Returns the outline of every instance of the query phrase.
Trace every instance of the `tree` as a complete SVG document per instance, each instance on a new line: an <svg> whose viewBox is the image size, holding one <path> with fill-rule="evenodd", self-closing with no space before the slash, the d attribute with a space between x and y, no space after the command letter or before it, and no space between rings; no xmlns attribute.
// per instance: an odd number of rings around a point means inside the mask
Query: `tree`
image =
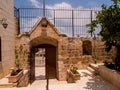
<svg viewBox="0 0 120 90"><path fill-rule="evenodd" d="M117 54L116 57L118 62L118 59L120 63L120 0L110 0L114 2L113 3L111 6L107 6L103 4L102 7L101 5L102 10L98 12L96 12L96 20L94 20L89 24L86 26L89 27L90 30L88 30L89 33L93 33L93 35L95 30L97 30L94 28L98 27L99 24L101 26L101 30L99 34L100 36L101 34L102 39L105 43L106 47L105 50L108 52L111 50L112 46L115 46L117 50Z"/></svg>

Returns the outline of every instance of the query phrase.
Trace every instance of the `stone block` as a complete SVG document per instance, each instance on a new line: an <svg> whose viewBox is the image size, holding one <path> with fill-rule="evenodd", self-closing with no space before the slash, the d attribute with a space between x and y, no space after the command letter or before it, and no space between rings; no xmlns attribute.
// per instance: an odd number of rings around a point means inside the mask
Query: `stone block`
<svg viewBox="0 0 120 90"><path fill-rule="evenodd" d="M120 88L120 73L114 70L109 69L106 67L102 65L102 67L100 64L99 69L99 74L106 80L117 87Z"/></svg>

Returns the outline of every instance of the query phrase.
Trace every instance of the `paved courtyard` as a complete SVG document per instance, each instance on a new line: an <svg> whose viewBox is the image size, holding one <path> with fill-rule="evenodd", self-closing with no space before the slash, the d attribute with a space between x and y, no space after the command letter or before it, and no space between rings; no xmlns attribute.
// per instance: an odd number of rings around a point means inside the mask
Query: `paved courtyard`
<svg viewBox="0 0 120 90"><path fill-rule="evenodd" d="M95 76L87 70L79 70L79 72L81 75L81 79L75 83L68 83L65 81L59 81L55 79L53 79L49 80L49 90L120 90L101 78L100 76ZM13 88L0 88L0 90L46 90L46 81L44 76L45 72L44 74L44 68L38 68L37 66L36 71L36 79L33 84L28 86L29 87L15 88L17 87Z"/></svg>

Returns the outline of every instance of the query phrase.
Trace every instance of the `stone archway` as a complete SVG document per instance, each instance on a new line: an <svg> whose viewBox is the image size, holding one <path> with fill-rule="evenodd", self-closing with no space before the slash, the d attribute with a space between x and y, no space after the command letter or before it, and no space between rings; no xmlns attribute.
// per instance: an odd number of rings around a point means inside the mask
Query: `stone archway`
<svg viewBox="0 0 120 90"><path fill-rule="evenodd" d="M29 43L31 48L30 51L31 52L30 55L30 64L31 62L30 69L30 75L31 81L34 81L35 79L35 54L34 49L38 47L42 47L45 48L46 52L46 59L47 57L46 63L49 63L45 65L48 65L49 67L51 66L55 66L52 68L56 70L52 70L55 72L53 72L55 77L60 80L61 79L63 74L62 72L63 71L59 72L60 70L57 69L60 68L59 62L61 64L59 60L60 59L58 54L58 51L61 51L57 49L60 49L60 46L58 48L58 43L60 44L60 40L62 39L59 39L63 36L61 36L62 34L57 31L57 30L51 22L46 18L42 18L38 20L29 33L29 35L30 43ZM42 24L44 23L42 22L43 20L47 21L47 26L44 27ZM51 61L47 59L52 59ZM65 81L65 78L64 79Z"/></svg>
<svg viewBox="0 0 120 90"><path fill-rule="evenodd" d="M45 48L45 58L46 56L45 65L45 76L46 78L49 77L49 79L53 79L57 78L55 79L59 78L57 76L57 50L58 52L57 48L58 50L57 40L54 39L49 37L50 38L46 37L38 37L36 38L32 40L31 40L30 44L31 42L31 46L30 53L31 51L30 56L30 82L32 83L35 79L35 52L36 48Z"/></svg>

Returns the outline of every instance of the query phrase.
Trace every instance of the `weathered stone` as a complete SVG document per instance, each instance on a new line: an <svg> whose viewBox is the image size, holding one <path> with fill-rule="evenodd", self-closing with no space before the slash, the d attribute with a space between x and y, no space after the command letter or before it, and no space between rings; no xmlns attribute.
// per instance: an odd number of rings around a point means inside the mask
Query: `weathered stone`
<svg viewBox="0 0 120 90"><path fill-rule="evenodd" d="M49 62L56 65L56 74L58 79L61 80L66 80L67 74L67 69L69 69L70 65L74 63L74 64L78 66L79 69L84 68L86 68L89 63L94 62L95 59L98 62L102 62L105 60L111 60L111 61L115 58L116 52L115 46L109 53L105 52L105 47L104 42L102 42L101 38L97 37L98 38L94 39L91 37L68 37L65 35L61 34L47 18L44 18L45 19L48 21L48 25L46 27L42 27L41 25L41 21L43 18L39 19L30 32L26 33L22 33L18 35L18 20L15 16L14 18L14 0L0 0L0 6L2 6L0 9L0 18L4 18L4 16L7 20L8 26L5 30L0 24L0 29L1 47L2 56L1 57L2 61L0 63L0 78L4 77L5 76L9 73L9 68L14 67L15 57L15 51L14 53L15 47L16 45L25 44L26 46L27 51L28 51L26 56L25 57L26 61L23 63L22 64L22 68L25 69L30 69L32 73L33 77L35 73L34 67L35 69L34 61L31 65L31 61L34 60L34 53L33 48L37 46L46 44L49 45L54 46L56 49L56 60ZM26 84L23 84L25 83L21 81L22 85L21 83L19 86L23 86L27 85L29 76L27 73L25 80ZM84 50L83 42L85 41L88 41L90 45L86 45ZM89 49L90 51L91 52L87 52L87 56L85 50L86 50ZM49 51L50 57L51 53L53 51ZM29 72L28 72L29 74L31 73Z"/></svg>
<svg viewBox="0 0 120 90"><path fill-rule="evenodd" d="M30 74L29 70L24 70L24 76L23 74L22 79L21 77L17 84L17 87L24 87L28 86L28 85L30 81L29 82L30 75L28 74Z"/></svg>
<svg viewBox="0 0 120 90"><path fill-rule="evenodd" d="M45 29L47 30L42 31L44 30L40 27L40 24L35 30L34 28L29 37L25 37L23 34L21 38L19 38L19 42L26 42L26 38L27 40L28 38L27 43L30 43L30 41L33 46L39 45L43 43L45 43L56 46L58 50L57 50L58 52L56 57L57 57L56 65L58 66L56 66L57 72L57 78L60 80L66 80L67 75L66 73L67 69L69 69L70 64L74 62L76 63L73 63L77 65L79 69L86 68L89 63L94 62L95 57L97 62L102 62L106 59L111 59L110 55L113 53L109 52L111 53L106 53L104 49L105 48L104 43L100 40L102 39L97 38L95 42L92 38L73 38L63 37L59 35L61 33L57 33L54 29L53 31L51 30L55 28L54 27L48 26L49 27ZM91 46L92 50L90 54L91 55L84 55L83 52L83 41L89 41L91 42ZM46 32L46 35L41 34L37 34L40 33L40 32L45 34ZM95 47L94 45L94 41L96 45ZM30 40L29 38L30 36ZM88 46L89 48L89 45Z"/></svg>
<svg viewBox="0 0 120 90"><path fill-rule="evenodd" d="M0 7L1 5L0 10L0 19L6 18L4 19L8 20L6 21L8 25L6 29L4 28L3 27L1 23L0 24L0 31L1 45L2 43L1 48L1 54L2 52L0 59L1 57L1 62L0 62L2 66L0 74L0 78L4 77L5 76L9 73L9 68L14 67L15 54L14 53L15 37L16 22L15 24L14 20L15 22L14 13L14 0L0 0Z"/></svg>

